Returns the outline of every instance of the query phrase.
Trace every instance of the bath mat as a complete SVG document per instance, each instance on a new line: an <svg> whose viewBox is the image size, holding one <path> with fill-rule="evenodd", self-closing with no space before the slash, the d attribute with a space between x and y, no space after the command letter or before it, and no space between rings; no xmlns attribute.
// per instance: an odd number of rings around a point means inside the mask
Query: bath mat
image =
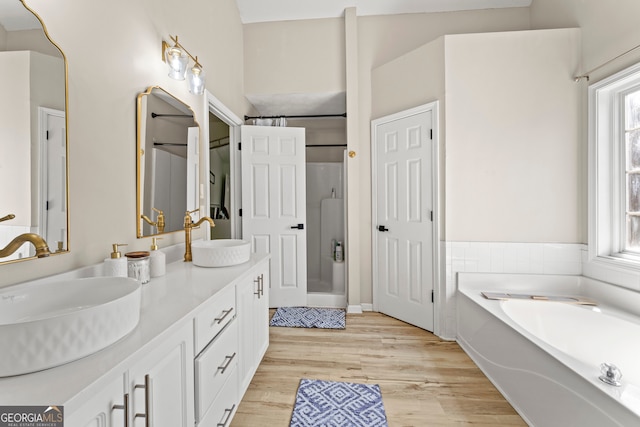
<svg viewBox="0 0 640 427"><path fill-rule="evenodd" d="M289 327L315 328L336 329L345 329L345 309L305 307L281 307L276 310L270 322L270 326Z"/></svg>
<svg viewBox="0 0 640 427"><path fill-rule="evenodd" d="M383 427L388 426L380 389L378 385L305 379L301 379L291 420L290 427Z"/></svg>

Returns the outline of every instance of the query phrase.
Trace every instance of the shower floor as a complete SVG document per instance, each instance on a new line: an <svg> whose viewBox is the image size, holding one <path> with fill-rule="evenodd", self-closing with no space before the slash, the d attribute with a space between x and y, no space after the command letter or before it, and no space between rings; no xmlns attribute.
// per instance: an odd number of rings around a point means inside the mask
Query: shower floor
<svg viewBox="0 0 640 427"><path fill-rule="evenodd" d="M307 286L307 305L310 307L321 307L344 308L347 306L346 296L342 293L332 293L332 285L333 284L316 279L308 279Z"/></svg>

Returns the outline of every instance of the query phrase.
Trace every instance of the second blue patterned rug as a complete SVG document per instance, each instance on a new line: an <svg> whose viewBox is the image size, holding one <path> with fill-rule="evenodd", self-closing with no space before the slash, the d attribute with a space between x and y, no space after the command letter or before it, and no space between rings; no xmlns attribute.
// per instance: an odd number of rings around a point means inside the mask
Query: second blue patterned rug
<svg viewBox="0 0 640 427"><path fill-rule="evenodd" d="M270 322L270 326L313 328L340 329L345 329L345 309L306 307L281 307L276 310Z"/></svg>
<svg viewBox="0 0 640 427"><path fill-rule="evenodd" d="M303 379L301 379L291 420L290 427L384 427L388 426L380 389L378 385Z"/></svg>

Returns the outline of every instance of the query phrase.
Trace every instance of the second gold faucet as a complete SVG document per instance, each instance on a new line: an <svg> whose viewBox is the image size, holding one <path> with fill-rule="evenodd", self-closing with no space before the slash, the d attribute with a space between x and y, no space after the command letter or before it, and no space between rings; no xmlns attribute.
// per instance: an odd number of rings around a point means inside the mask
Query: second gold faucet
<svg viewBox="0 0 640 427"><path fill-rule="evenodd" d="M194 223L191 217L191 214L198 211L198 209L192 211L186 211L184 219L185 241L185 247L184 262L192 262L191 239L191 230L198 227L205 221L209 222L211 227L215 227L215 224L212 218L205 216L201 218L201 219Z"/></svg>

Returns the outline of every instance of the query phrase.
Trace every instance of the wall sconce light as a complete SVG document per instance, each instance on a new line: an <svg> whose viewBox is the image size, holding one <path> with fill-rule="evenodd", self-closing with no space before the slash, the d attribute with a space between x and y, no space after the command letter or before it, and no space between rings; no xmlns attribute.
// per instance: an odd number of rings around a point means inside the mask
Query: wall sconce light
<svg viewBox="0 0 640 427"><path fill-rule="evenodd" d="M189 85L189 91L194 94L199 95L204 94L205 80L205 73L201 65L198 61L197 56L192 56L178 41L178 36L174 37L170 35L170 39L174 42L173 48L166 42L162 40L162 55L163 61L167 63L169 67L169 77L178 80L185 80L185 72L187 75L187 81ZM187 70L189 58L194 62L193 66Z"/></svg>

